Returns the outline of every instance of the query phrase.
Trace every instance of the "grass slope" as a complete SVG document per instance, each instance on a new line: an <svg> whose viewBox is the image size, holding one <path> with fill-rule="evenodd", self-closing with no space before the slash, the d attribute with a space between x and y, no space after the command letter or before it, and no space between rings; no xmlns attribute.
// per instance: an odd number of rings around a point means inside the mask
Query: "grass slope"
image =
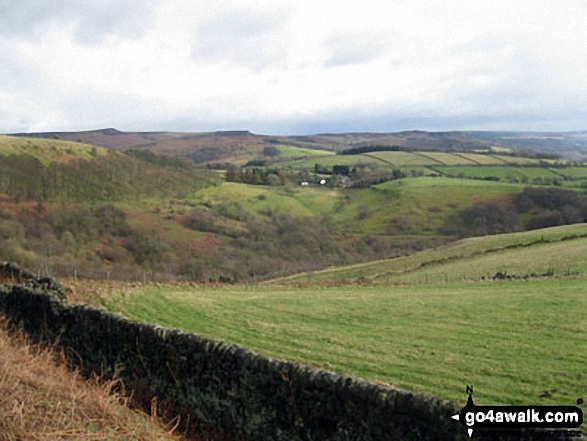
<svg viewBox="0 0 587 441"><path fill-rule="evenodd" d="M525 232L464 239L433 249L422 251L409 256L300 274L272 281L276 283L289 282L340 282L360 279L381 282L432 283L469 279L478 280L482 277L491 277L499 271L508 273L515 276L522 276L534 273L541 274L552 271L556 274L574 273L578 272L585 273L587 266L587 224L577 224ZM574 236L575 240L565 240Z"/></svg>
<svg viewBox="0 0 587 441"><path fill-rule="evenodd" d="M46 164L52 162L67 162L74 159L92 159L97 156L101 156L106 154L107 150L103 148L75 142L57 140L19 137L0 135L0 156L7 155L25 155L32 156L38 159L41 163Z"/></svg>
<svg viewBox="0 0 587 441"><path fill-rule="evenodd" d="M358 234L398 234L437 235L437 229L443 224L445 217L459 209L479 201L488 200L523 191L523 185L436 177L420 177L386 182L367 189L332 189L313 186L289 188L251 185L236 183L225 183L198 191L190 198L191 202L213 207L229 203L239 203L252 214L273 213L289 213L301 216L320 216L329 215L334 223L343 231Z"/></svg>
<svg viewBox="0 0 587 441"><path fill-rule="evenodd" d="M350 167L354 167L362 165L371 164L377 165L384 168L393 168L393 164L387 162L367 154L360 155L324 155L317 157L287 162L280 163L279 166L285 168L290 168L296 170L304 170L313 172L316 164L325 167L331 168L336 165L347 165Z"/></svg>
<svg viewBox="0 0 587 441"><path fill-rule="evenodd" d="M501 180L521 180L525 177L530 181L537 178L544 179L554 179L560 176L548 168L542 167L527 167L505 166L439 166L434 168L446 176L484 179L487 178L497 178Z"/></svg>
<svg viewBox="0 0 587 441"><path fill-rule="evenodd" d="M190 200L211 207L216 207L224 204L239 203L246 210L253 214L272 213L288 213L298 216L308 216L312 217L324 215L332 211L340 194L337 190L318 187L312 187L287 189L282 187L272 187L229 182L225 182L220 185L203 189L194 194Z"/></svg>
<svg viewBox="0 0 587 441"><path fill-rule="evenodd" d="M587 306L587 278L566 278L562 279L494 283L415 286L352 286L295 288L290 286L181 287L175 286L132 288L112 287L103 299L109 309L139 320L177 328L247 347L270 356L298 361L318 367L388 383L407 390L427 392L449 399L463 401L465 384L475 384L477 404L573 404L587 394L587 377L584 370L585 334L587 327L583 316Z"/></svg>
<svg viewBox="0 0 587 441"><path fill-rule="evenodd" d="M305 148L288 145L279 144L275 146L278 149L280 153L278 157L281 158L296 158L312 156L331 156L336 154L330 151Z"/></svg>

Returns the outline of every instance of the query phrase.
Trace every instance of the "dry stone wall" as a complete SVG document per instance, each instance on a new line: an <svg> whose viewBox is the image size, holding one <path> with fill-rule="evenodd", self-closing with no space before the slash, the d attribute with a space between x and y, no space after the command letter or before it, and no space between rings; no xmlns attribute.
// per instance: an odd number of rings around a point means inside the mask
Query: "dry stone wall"
<svg viewBox="0 0 587 441"><path fill-rule="evenodd" d="M274 360L239 347L170 329L142 324L87 306L69 306L59 297L38 286L0 285L0 311L35 337L58 342L71 352L72 358L79 361L83 369L109 376L118 375L131 385L174 403L174 410L213 424L233 434L242 434L254 440L374 440L446 440L465 439L462 427L449 418L458 410L449 403L424 395L413 394L288 362Z"/></svg>

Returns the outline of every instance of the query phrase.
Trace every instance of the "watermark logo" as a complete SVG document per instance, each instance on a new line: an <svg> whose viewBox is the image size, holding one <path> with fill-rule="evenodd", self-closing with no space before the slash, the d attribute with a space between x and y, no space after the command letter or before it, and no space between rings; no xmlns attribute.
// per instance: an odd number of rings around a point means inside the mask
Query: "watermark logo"
<svg viewBox="0 0 587 441"><path fill-rule="evenodd" d="M460 422L466 428L468 435L472 437L475 429L515 430L524 428L531 429L572 429L580 427L583 422L583 414L581 408L574 406L478 406L474 404L472 396L473 392L472 386L467 386L468 399L466 406L462 408L460 412L450 418ZM581 436L580 431L572 432L560 431L561 436Z"/></svg>

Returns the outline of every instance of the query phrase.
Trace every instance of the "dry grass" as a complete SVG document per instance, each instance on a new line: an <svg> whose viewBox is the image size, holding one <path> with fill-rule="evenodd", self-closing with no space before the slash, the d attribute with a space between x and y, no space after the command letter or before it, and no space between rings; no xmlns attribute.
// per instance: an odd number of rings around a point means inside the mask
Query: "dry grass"
<svg viewBox="0 0 587 441"><path fill-rule="evenodd" d="M52 350L30 343L22 334L9 332L5 321L0 319L0 441L45 440L179 440L177 436L171 435L174 427L164 427L156 416L148 416L127 408L128 399L113 391L119 383L101 381L97 379L85 380L77 373L69 371L59 359L59 354Z"/></svg>

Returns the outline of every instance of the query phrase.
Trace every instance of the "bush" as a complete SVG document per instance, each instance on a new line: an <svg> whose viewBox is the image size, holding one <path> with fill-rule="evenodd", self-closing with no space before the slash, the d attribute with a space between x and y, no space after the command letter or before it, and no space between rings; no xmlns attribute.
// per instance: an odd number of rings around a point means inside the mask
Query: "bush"
<svg viewBox="0 0 587 441"><path fill-rule="evenodd" d="M578 207L581 203L580 197L576 192L569 190L554 188L546 188L526 187L523 191L517 198L517 206L519 211L526 212L536 208L551 210L560 210L566 206L573 206Z"/></svg>
<svg viewBox="0 0 587 441"><path fill-rule="evenodd" d="M271 157L278 156L279 156L281 152L276 148L272 146L266 146L268 147L264 147L262 153L264 154L263 155Z"/></svg>
<svg viewBox="0 0 587 441"><path fill-rule="evenodd" d="M556 226L563 225L564 221L562 214L558 211L550 210L543 210L532 216L527 222L525 226L527 230L531 230L536 229L552 227Z"/></svg>
<svg viewBox="0 0 587 441"><path fill-rule="evenodd" d="M217 229L216 223L214 215L205 210L198 208L194 208L190 213L188 217L185 222L185 225L189 228L197 231L210 232L215 232Z"/></svg>
<svg viewBox="0 0 587 441"><path fill-rule="evenodd" d="M442 230L443 233L460 237L468 237L513 232L519 230L519 224L518 215L515 210L503 203L489 202L491 203L478 204L463 210L448 218Z"/></svg>
<svg viewBox="0 0 587 441"><path fill-rule="evenodd" d="M101 226L101 233L113 236L126 236L129 232L129 226L128 228L126 213L122 210L117 208L110 204L101 207L95 211L95 215Z"/></svg>

